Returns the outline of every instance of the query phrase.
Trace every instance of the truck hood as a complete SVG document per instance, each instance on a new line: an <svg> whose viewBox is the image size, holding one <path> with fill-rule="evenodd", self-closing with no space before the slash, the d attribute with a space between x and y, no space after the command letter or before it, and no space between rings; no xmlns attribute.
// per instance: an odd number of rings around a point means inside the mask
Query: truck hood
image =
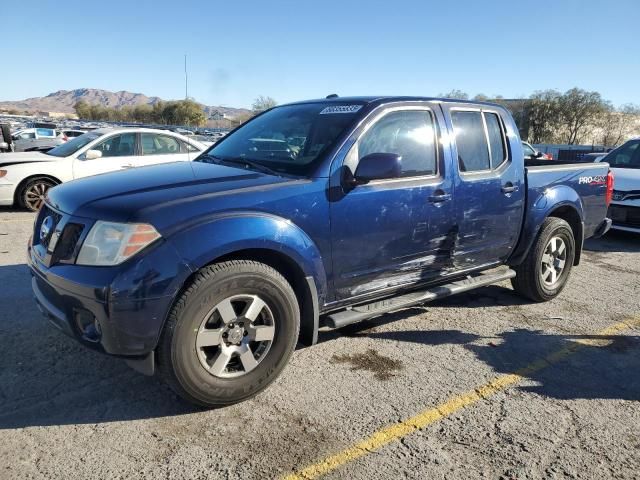
<svg viewBox="0 0 640 480"><path fill-rule="evenodd" d="M0 167L10 166L16 164L39 162L45 162L59 160L58 157L47 155L41 152L17 152L13 153L6 153L0 154Z"/></svg>
<svg viewBox="0 0 640 480"><path fill-rule="evenodd" d="M47 203L62 212L81 217L114 221L146 221L152 214L145 214L152 211L154 218L160 217L163 209L174 209L185 203L201 200L214 203L216 197L255 191L275 185L297 181L289 178L269 175L247 169L197 162L176 162L99 175L62 184L50 190L48 194ZM216 211L215 204L210 203L210 211Z"/></svg>
<svg viewBox="0 0 640 480"><path fill-rule="evenodd" d="M634 191L640 191L640 169L624 168L611 168L614 175L614 190L623 192Z"/></svg>

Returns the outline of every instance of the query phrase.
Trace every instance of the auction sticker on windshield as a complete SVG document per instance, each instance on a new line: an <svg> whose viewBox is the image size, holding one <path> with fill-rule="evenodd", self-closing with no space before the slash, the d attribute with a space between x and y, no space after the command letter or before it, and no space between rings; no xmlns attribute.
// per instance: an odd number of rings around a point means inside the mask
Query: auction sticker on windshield
<svg viewBox="0 0 640 480"><path fill-rule="evenodd" d="M362 107L362 105L341 105L337 106L329 106L323 109L319 114L327 114L348 113L353 113L359 111Z"/></svg>

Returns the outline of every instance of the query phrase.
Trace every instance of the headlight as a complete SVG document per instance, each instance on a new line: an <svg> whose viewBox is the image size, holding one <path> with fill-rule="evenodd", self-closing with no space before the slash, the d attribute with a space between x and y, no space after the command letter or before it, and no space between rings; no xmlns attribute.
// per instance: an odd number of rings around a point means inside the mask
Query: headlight
<svg viewBox="0 0 640 480"><path fill-rule="evenodd" d="M161 237L152 225L146 224L131 224L97 221L87 236L80 250L76 263L82 265L112 266L123 262Z"/></svg>

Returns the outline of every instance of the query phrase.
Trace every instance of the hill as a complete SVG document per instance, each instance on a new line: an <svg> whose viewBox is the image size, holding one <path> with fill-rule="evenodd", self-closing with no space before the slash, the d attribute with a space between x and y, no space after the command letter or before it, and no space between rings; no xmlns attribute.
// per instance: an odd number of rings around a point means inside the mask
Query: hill
<svg viewBox="0 0 640 480"><path fill-rule="evenodd" d="M106 107L115 108L120 108L124 106L133 106L143 104L153 104L162 100L158 97L149 97L143 94L124 91L113 92L101 89L81 88L72 90L60 90L43 97L35 97L17 101L0 101L0 109L5 110L13 109L23 112L33 113L38 112L50 112L75 113L73 107L78 101L82 100L90 104L99 104ZM201 105L208 117L216 110L231 118L250 112L246 109Z"/></svg>

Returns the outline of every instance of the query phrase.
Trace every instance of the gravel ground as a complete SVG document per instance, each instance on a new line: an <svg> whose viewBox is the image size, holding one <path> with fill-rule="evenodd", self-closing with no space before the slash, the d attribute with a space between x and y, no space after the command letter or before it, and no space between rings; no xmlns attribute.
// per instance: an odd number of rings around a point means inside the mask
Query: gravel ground
<svg viewBox="0 0 640 480"><path fill-rule="evenodd" d="M640 318L640 236L613 234L587 243L582 265L574 270L568 286L558 299L544 304L530 304L515 295L507 283L388 315L351 328L322 333L318 346L298 349L282 376L266 391L248 402L222 409L204 411L187 406L157 380L137 374L120 361L84 349L49 326L40 315L32 299L24 249L34 220L32 214L0 209L0 479L37 478L57 479L90 478L277 478L299 470L347 448L384 428L444 403L499 376L515 372L547 354L583 341L582 347L563 360L526 373L523 380L327 473L326 478L478 478L523 479L554 478L640 478L640 330L633 327L595 342L590 336L617 322Z"/></svg>

